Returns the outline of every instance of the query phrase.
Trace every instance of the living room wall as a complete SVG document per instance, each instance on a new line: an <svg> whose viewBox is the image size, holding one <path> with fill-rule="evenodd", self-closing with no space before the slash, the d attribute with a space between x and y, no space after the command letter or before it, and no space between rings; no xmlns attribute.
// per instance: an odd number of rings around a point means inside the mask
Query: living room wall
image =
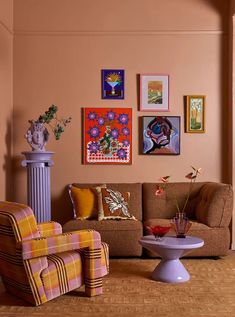
<svg viewBox="0 0 235 317"><path fill-rule="evenodd" d="M52 136L46 148L55 152L54 159L55 164L52 170L52 192L54 217L59 219L64 217L62 209L67 206L65 185L72 182L156 182L160 176L171 174L174 181L183 181L191 165L204 168L200 180L227 181L229 171L225 168L227 160L226 152L228 133L225 122L227 113L226 90L226 55L227 35L224 22L228 14L228 2L221 0L212 1L206 0L122 0L117 3L106 0L100 0L98 5L86 0L49 0L45 1L35 0L14 0L14 158L14 200L26 202L26 170L19 165L23 157L20 152L30 149L23 137L28 127L28 119L35 119L52 104L57 104L61 116L72 116L72 122L67 128L60 141L55 141ZM131 166L115 165L82 165L82 130L81 107L131 107L133 111L133 162ZM177 156L145 156L139 154L140 131L139 126L139 117L146 115L157 115L157 112L139 112L138 107L138 75L142 73L166 73L170 75L170 112L161 114L181 116L181 154ZM184 109L183 96L195 94L206 95L206 134L192 134L184 132ZM125 100L101 100L101 69L126 69Z"/></svg>
<svg viewBox="0 0 235 317"><path fill-rule="evenodd" d="M11 158L13 153L12 138L12 127L13 109L12 86L13 45L13 0L0 0L0 88L0 128L0 177L0 200L10 199L11 195L11 187L12 183L11 170Z"/></svg>

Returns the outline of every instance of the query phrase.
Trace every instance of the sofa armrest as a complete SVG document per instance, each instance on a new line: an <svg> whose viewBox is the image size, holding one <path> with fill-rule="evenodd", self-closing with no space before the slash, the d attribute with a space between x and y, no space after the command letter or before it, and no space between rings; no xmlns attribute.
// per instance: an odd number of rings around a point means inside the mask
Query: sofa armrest
<svg viewBox="0 0 235 317"><path fill-rule="evenodd" d="M57 235L53 235L49 237L44 237L25 240L21 242L22 256L24 260L40 257L63 252L68 251L77 250L88 247L92 249L101 249L101 239L100 235L97 231L91 230L81 230L77 231L61 234Z"/></svg>
<svg viewBox="0 0 235 317"><path fill-rule="evenodd" d="M62 234L62 227L58 222L50 221L48 222L44 222L37 224L38 230L40 232L40 236L43 237L48 237L53 235Z"/></svg>
<svg viewBox="0 0 235 317"><path fill-rule="evenodd" d="M203 185L199 195L199 201L196 207L195 212L195 216L196 220L210 227L228 227L231 220L232 215L233 203L233 191L231 185L211 182L210 184L209 182Z"/></svg>

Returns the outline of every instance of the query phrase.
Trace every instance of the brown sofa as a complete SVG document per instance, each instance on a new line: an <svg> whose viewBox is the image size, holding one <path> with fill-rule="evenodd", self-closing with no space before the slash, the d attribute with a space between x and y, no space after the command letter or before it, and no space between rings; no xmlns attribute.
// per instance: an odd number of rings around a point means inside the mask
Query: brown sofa
<svg viewBox="0 0 235 317"><path fill-rule="evenodd" d="M146 233L146 226L153 225L169 225L176 212L176 208L173 201L174 195L176 196L180 207L184 203L188 189L189 183L169 183L166 192L161 196L155 196L156 187L156 183L113 183L106 186L114 190L131 192L129 208L131 214L135 216L137 220L80 220L74 219L67 222L63 227L64 232L75 230L90 228L94 229L100 232L103 241L108 242L111 256L142 256L142 248L137 241ZM231 219L233 202L232 204L233 192L231 186L226 184L209 182L203 182L199 183L195 183L185 212L193 223L188 234L202 238L205 242L203 247L190 252L190 256L219 256L226 255L230 247L230 233L229 226ZM77 184L77 186L84 188L99 184ZM174 231L170 231L169 234L174 236ZM148 256L154 256L149 251Z"/></svg>

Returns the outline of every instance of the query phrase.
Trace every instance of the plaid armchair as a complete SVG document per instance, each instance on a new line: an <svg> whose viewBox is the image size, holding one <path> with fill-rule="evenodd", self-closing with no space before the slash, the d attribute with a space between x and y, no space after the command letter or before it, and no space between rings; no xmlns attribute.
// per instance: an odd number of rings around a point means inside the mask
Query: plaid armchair
<svg viewBox="0 0 235 317"><path fill-rule="evenodd" d="M100 234L96 231L92 230L80 230L62 234L62 229L60 224L55 222L50 222L37 224L33 212L30 207L25 205L11 202L0 202L0 273L5 287L7 291L37 306L60 295L80 287L85 283L85 294L88 296L94 296L102 293L102 277L108 273L109 264L108 249L107 244L101 242Z"/></svg>

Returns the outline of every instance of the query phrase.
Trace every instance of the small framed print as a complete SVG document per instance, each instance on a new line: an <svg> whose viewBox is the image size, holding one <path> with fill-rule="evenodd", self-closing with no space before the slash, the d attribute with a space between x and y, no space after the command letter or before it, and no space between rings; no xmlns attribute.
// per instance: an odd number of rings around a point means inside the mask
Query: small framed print
<svg viewBox="0 0 235 317"><path fill-rule="evenodd" d="M110 69L105 69L103 70L102 71L102 99L124 99L124 85L125 81L124 74L124 70Z"/></svg>
<svg viewBox="0 0 235 317"><path fill-rule="evenodd" d="M185 119L186 117L185 128L185 132L192 133L205 133L205 98L207 98L203 95L188 95L190 96L185 96L186 102L186 114Z"/></svg>
<svg viewBox="0 0 235 317"><path fill-rule="evenodd" d="M84 146L83 151L84 164L122 164L126 165L132 163L132 108L83 108L83 121L84 125L83 130L83 144Z"/></svg>
<svg viewBox="0 0 235 317"><path fill-rule="evenodd" d="M151 155L180 155L180 116L144 116L142 124L142 131L143 141L142 154Z"/></svg>
<svg viewBox="0 0 235 317"><path fill-rule="evenodd" d="M169 75L163 74L140 74L140 111L169 111Z"/></svg>

